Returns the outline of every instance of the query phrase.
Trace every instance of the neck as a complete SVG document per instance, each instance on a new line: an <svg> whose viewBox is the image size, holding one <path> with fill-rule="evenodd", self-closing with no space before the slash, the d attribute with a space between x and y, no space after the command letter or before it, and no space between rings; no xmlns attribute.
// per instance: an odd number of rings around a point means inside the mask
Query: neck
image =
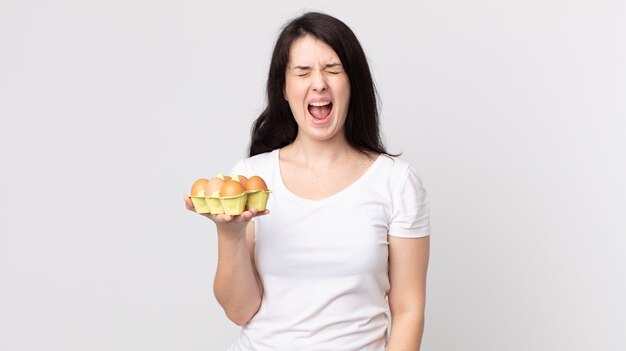
<svg viewBox="0 0 626 351"><path fill-rule="evenodd" d="M289 152L294 158L299 160L304 164L308 166L322 166L339 162L353 155L356 151L349 145L344 137L321 141L297 137L292 144L285 147L285 151Z"/></svg>

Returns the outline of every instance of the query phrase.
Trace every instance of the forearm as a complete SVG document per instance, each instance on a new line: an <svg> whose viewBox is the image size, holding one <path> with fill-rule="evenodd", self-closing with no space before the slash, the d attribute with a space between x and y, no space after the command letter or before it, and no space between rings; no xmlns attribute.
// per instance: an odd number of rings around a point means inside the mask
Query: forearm
<svg viewBox="0 0 626 351"><path fill-rule="evenodd" d="M423 313L408 311L407 312L399 313L392 315L391 324L391 331L388 344L387 351L419 351L420 349L424 326L424 317Z"/></svg>
<svg viewBox="0 0 626 351"><path fill-rule="evenodd" d="M245 233L230 233L218 231L218 261L217 270L214 283L214 291L216 298L224 310L229 319L238 325L243 325L249 321L257 311L260 305L262 292L257 282L247 245Z"/></svg>

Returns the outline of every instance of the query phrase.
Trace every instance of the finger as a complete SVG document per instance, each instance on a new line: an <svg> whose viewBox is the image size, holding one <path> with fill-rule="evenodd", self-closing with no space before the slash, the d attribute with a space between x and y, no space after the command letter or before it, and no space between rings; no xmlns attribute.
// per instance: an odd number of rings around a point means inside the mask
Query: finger
<svg viewBox="0 0 626 351"><path fill-rule="evenodd" d="M183 194L183 198L185 203L185 205L188 210L195 211L195 207L194 207L192 202L190 198L185 194Z"/></svg>
<svg viewBox="0 0 626 351"><path fill-rule="evenodd" d="M243 212L240 217L243 221L248 221L254 217L254 212L252 210L248 210Z"/></svg>
<svg viewBox="0 0 626 351"><path fill-rule="evenodd" d="M265 210L260 212L259 211L256 215L257 217L259 216L263 216L268 214L270 213L268 209Z"/></svg>

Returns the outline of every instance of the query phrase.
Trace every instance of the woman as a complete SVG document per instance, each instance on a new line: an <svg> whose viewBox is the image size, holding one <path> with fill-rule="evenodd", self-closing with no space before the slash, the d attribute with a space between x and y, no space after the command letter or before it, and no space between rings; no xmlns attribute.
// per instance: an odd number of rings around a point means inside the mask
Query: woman
<svg viewBox="0 0 626 351"><path fill-rule="evenodd" d="M318 13L307 13L284 26L274 49L267 85L268 106L253 125L250 157L239 162L233 169L234 174L261 175L272 191L268 205L272 212L252 209L239 216L207 215L217 224L219 260L214 285L214 293L230 319L243 328L231 350L419 350L423 330L426 275L429 251L429 208L425 191L414 168L386 151L380 137L374 85L364 53L355 35L344 23L330 16ZM187 209L194 208L186 198Z"/></svg>

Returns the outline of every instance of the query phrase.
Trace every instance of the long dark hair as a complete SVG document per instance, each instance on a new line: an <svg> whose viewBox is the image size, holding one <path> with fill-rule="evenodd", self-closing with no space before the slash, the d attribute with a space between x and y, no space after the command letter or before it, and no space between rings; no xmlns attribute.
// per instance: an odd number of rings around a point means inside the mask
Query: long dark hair
<svg viewBox="0 0 626 351"><path fill-rule="evenodd" d="M292 20L284 26L277 40L272 56L266 88L267 98L267 106L253 124L249 155L252 156L286 146L294 141L298 127L283 93L286 69L289 59L290 48L294 41L306 35L310 35L330 46L337 54L348 77L351 90L349 108L344 128L347 141L354 148L362 152L371 152L391 155L386 150L381 139L377 103L377 94L364 51L355 35L349 27L341 21L331 16L315 12L309 12Z"/></svg>

